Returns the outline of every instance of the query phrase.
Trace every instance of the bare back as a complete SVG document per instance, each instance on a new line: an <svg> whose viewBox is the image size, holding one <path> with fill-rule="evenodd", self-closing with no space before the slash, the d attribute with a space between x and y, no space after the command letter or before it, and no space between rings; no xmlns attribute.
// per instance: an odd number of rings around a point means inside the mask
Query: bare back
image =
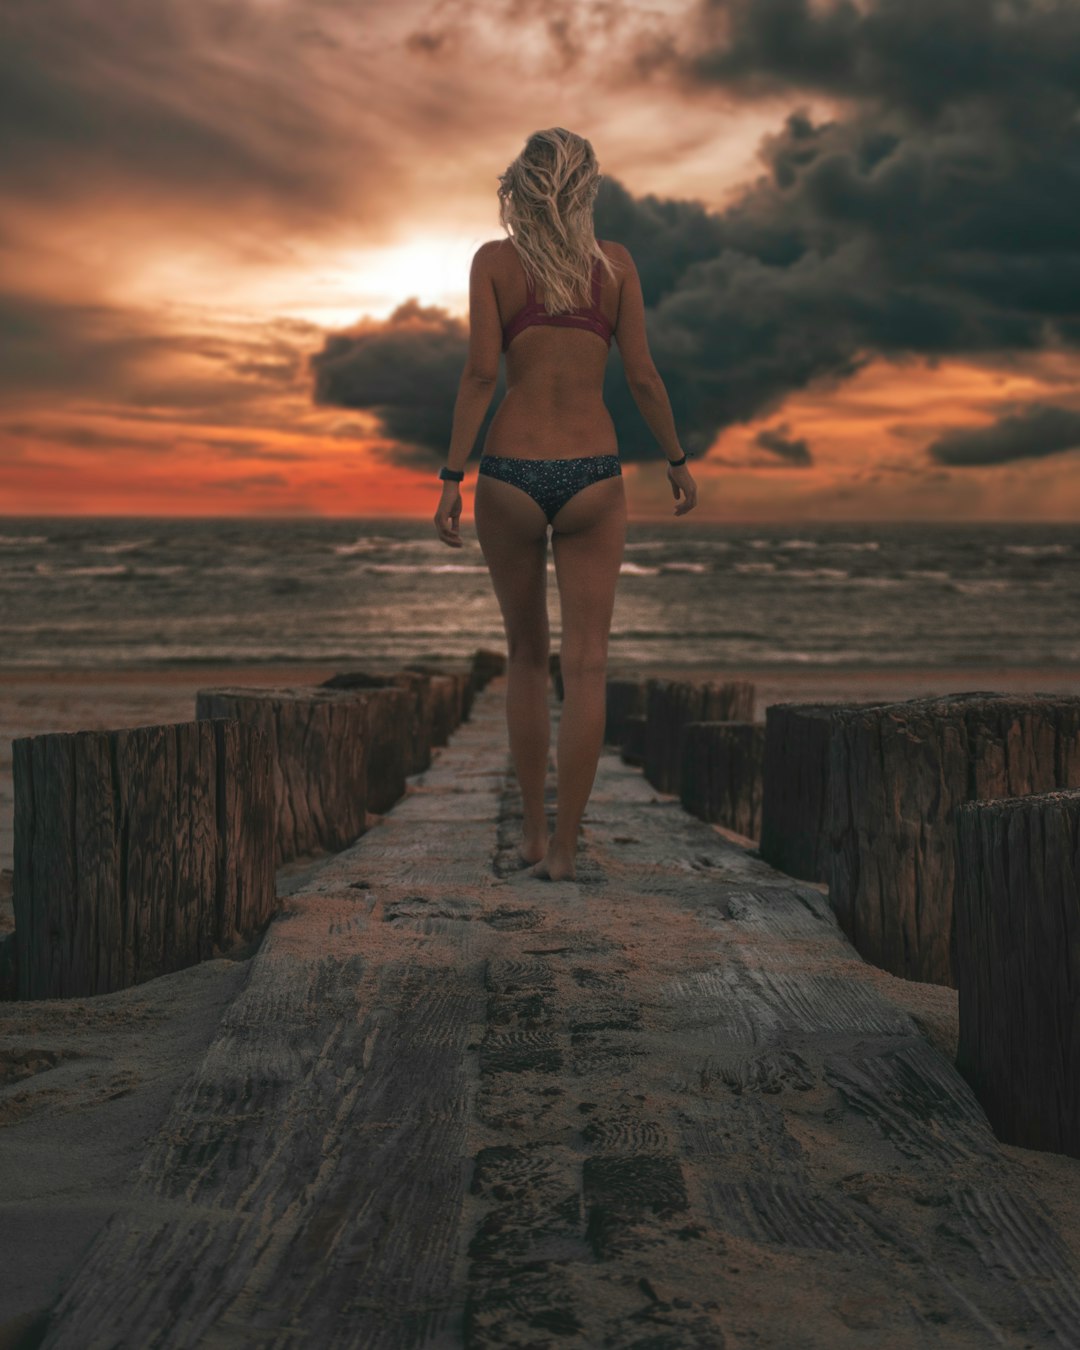
<svg viewBox="0 0 1080 1350"><path fill-rule="evenodd" d="M496 412L483 445L484 454L544 459L618 453L615 426L603 401L602 390L609 349L603 338L586 329L533 325L516 334L505 353L507 393ZM492 251L494 287L501 321L504 326L526 303L527 277L514 245L506 238ZM616 279L610 279L602 269L599 307L618 336L619 311L626 270L619 255L628 256L619 244L597 241L616 269ZM537 290L536 299L542 303L544 294Z"/></svg>

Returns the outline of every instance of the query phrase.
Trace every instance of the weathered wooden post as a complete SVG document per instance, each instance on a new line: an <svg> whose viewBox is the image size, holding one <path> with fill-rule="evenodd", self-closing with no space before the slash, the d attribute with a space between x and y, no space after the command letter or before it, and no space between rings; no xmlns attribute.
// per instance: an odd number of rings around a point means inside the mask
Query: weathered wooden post
<svg viewBox="0 0 1080 1350"><path fill-rule="evenodd" d="M507 661L505 652L484 648L476 648L472 658L472 675L475 692L482 690L491 679L505 674Z"/></svg>
<svg viewBox="0 0 1080 1350"><path fill-rule="evenodd" d="M956 811L962 802L1080 787L1080 698L1047 694L1015 695L971 692L853 710L835 723L829 737L824 855L830 902L841 926L864 958L905 979L956 986L953 903L956 881Z"/></svg>
<svg viewBox="0 0 1080 1350"><path fill-rule="evenodd" d="M168 725L41 735L13 740L15 802L14 867L15 953L19 997L34 999L95 995L123 988L204 960L253 935L275 908L273 780L270 746L261 731L234 721L215 719Z"/></svg>
<svg viewBox="0 0 1080 1350"><path fill-rule="evenodd" d="M366 700L350 692L316 687L284 689L225 687L198 691L196 701L197 718L229 717L257 727L268 737L273 761L277 820L275 865L317 852L341 849L365 832L367 803L367 730L369 717Z"/></svg>
<svg viewBox="0 0 1080 1350"><path fill-rule="evenodd" d="M644 762L646 731L646 717L642 715L627 717L624 722L623 735L620 751L622 761L632 766L641 767Z"/></svg>
<svg viewBox="0 0 1080 1350"><path fill-rule="evenodd" d="M956 965L959 1012L958 1070L967 1078L999 1137L1010 1144L1080 1156L1080 791L1073 790L964 803L957 811Z"/></svg>
<svg viewBox="0 0 1080 1350"><path fill-rule="evenodd" d="M11 932L0 937L0 1001L18 998L18 974L15 933Z"/></svg>
<svg viewBox="0 0 1080 1350"><path fill-rule="evenodd" d="M0 1001L14 999L18 996L17 968L14 930L0 934ZM11 869L0 869L0 901L7 905L11 903L13 875Z"/></svg>
<svg viewBox="0 0 1080 1350"><path fill-rule="evenodd" d="M437 747L446 746L453 732L461 721L462 689L457 676L429 671L430 687L432 699L432 744Z"/></svg>
<svg viewBox="0 0 1080 1350"><path fill-rule="evenodd" d="M440 746L446 745L452 732L469 715L473 695L472 668L470 663L456 657L434 653L422 656L405 664L405 670L423 674L431 678L434 703L433 731L435 736L434 744Z"/></svg>
<svg viewBox="0 0 1080 1350"><path fill-rule="evenodd" d="M406 775L412 775L424 771L431 764L436 700L430 676L413 671L387 671L357 670L339 673L322 682L318 687L343 690L367 690L383 688L401 688L408 694L407 715L401 730L406 742Z"/></svg>
<svg viewBox="0 0 1080 1350"><path fill-rule="evenodd" d="M762 754L764 742L764 724L732 721L703 721L683 723L680 733L679 761L681 766L680 799L685 810L701 819L718 824L752 839L757 839L760 831L762 782Z"/></svg>
<svg viewBox="0 0 1080 1350"><path fill-rule="evenodd" d="M646 683L644 679L608 677L606 683L606 718L604 742L610 745L622 745L626 719L631 716L643 716L645 712L645 691Z"/></svg>
<svg viewBox="0 0 1080 1350"><path fill-rule="evenodd" d="M644 770L646 779L660 791L676 794L680 791L679 740L682 725L689 721L753 721L755 686L749 681L680 681L653 677L646 682L646 719Z"/></svg>
<svg viewBox="0 0 1080 1350"><path fill-rule="evenodd" d="M366 689L360 694L367 706L368 719L365 733L367 745L366 758L367 810L377 813L386 812L405 795L411 750L408 722L413 704L413 697L409 690L397 685Z"/></svg>
<svg viewBox="0 0 1080 1350"><path fill-rule="evenodd" d="M560 651L549 652L549 674L553 682L557 700L561 702L564 698L564 686L561 668L561 655Z"/></svg>
<svg viewBox="0 0 1080 1350"><path fill-rule="evenodd" d="M763 755L763 778L759 852L762 859L781 871L804 880L822 881L825 877L824 831L831 727L851 710L881 705L869 704L812 704L780 703L766 707Z"/></svg>

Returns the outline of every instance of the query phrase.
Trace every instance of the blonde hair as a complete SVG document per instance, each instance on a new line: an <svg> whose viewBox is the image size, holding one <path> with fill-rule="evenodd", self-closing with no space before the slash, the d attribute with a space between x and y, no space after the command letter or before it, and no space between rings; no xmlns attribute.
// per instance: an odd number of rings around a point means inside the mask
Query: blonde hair
<svg viewBox="0 0 1080 1350"><path fill-rule="evenodd" d="M592 213L601 174L590 141L557 126L531 134L520 154L499 177L499 219L514 245L531 280L542 285L546 312L555 314L591 304L591 280L593 260L599 258L610 279L616 275L609 259L596 241Z"/></svg>

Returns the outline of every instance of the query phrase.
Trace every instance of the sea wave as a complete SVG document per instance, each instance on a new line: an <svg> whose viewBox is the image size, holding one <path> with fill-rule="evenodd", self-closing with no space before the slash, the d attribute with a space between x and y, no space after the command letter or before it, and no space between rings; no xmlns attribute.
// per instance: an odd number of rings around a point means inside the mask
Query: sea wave
<svg viewBox="0 0 1080 1350"><path fill-rule="evenodd" d="M47 563L41 562L34 565L34 572L40 575L51 575L60 577L75 576L99 577L123 575L129 572L128 564L98 565L89 565L69 567L63 567Z"/></svg>
<svg viewBox="0 0 1080 1350"><path fill-rule="evenodd" d="M151 537L129 541L121 541L109 544L99 544L90 546L94 551L113 555L126 553L143 548L154 543L155 539Z"/></svg>
<svg viewBox="0 0 1080 1350"><path fill-rule="evenodd" d="M1012 554L1022 556L1063 555L1071 552L1071 545L1064 543L1049 544L1013 545L1005 544L1002 551Z"/></svg>

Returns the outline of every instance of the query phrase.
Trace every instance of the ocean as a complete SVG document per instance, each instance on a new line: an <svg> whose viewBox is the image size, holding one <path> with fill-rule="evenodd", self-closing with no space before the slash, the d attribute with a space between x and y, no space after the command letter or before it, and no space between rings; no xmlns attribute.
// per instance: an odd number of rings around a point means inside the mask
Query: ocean
<svg viewBox="0 0 1080 1350"><path fill-rule="evenodd" d="M209 663L352 662L381 657L408 659L434 651L466 655L478 646L503 646L501 617L470 521L463 522L466 547L453 551L438 541L430 521L405 519L55 518L0 517L0 667L115 668ZM1080 664L1080 527L1072 525L942 524L717 525L683 520L630 523L612 625L608 666L629 671L667 665L704 668L775 667L1062 666ZM559 611L554 563L548 558L552 648L558 647Z"/></svg>

